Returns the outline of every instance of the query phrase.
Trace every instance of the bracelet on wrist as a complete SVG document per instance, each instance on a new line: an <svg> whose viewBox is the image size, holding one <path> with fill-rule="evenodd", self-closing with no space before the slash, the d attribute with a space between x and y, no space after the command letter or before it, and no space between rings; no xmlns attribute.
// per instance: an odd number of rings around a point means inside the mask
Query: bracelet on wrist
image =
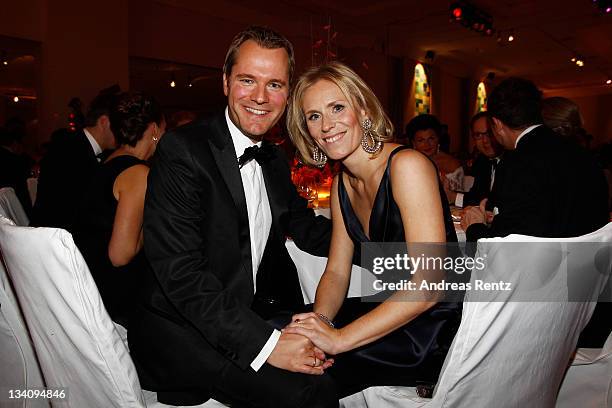
<svg viewBox="0 0 612 408"><path fill-rule="evenodd" d="M331 320L326 316L321 313L316 313L319 318L330 327L333 328L335 328L335 326Z"/></svg>

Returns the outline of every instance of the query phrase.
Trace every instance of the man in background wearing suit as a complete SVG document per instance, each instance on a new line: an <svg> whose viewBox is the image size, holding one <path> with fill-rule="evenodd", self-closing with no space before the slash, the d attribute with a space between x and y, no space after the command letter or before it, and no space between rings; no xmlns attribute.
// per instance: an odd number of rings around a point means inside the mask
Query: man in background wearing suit
<svg viewBox="0 0 612 408"><path fill-rule="evenodd" d="M479 153L472 166L472 175L474 178L474 183L468 192L461 192L449 191L445 184L445 188L449 201L459 207L478 205L482 199L488 198L492 190L497 168L500 164L504 150L503 148L497 141L490 130L487 112L479 112L470 120L470 131L476 148Z"/></svg>
<svg viewBox="0 0 612 408"><path fill-rule="evenodd" d="M462 222L468 241L473 242L482 237L505 236L514 233L543 237L571 237L583 235L598 229L608 222L607 199L607 187L603 173L589 153L576 144L562 138L542 124L541 107L541 93L531 81L518 78L509 78L498 85L488 98L488 110L494 135L501 145L509 151L504 157L503 170L496 179L496 213L490 225L486 225L484 206L466 208Z"/></svg>
<svg viewBox="0 0 612 408"><path fill-rule="evenodd" d="M86 190L91 177L99 166L98 156L105 150L114 148L116 144L115 139L110 127L109 115L110 109L115 100L115 93L100 93L91 103L85 118L85 125L84 129L73 132L63 129L54 132L47 153L41 161L36 200L33 211L32 226L38 226L62 228L72 232L76 209L80 201L82 192Z"/></svg>
<svg viewBox="0 0 612 408"><path fill-rule="evenodd" d="M229 103L226 109L209 119L196 121L169 132L159 143L149 175L144 217L144 248L152 267L148 282L144 282L143 306L129 331L130 348L143 388L158 391L158 401L175 404L196 404L211 398L239 407L334 407L338 405L334 384L324 370L332 363L304 337L286 334L274 329L254 309L255 298L278 298L273 302L292 307L300 295L295 270L283 243L288 235L305 251L327 256L330 234L330 221L314 215L291 182L288 162L279 148L261 139L281 118L286 106L294 63L292 45L284 37L267 28L250 27L235 37L228 51L224 65L223 86Z"/></svg>
<svg viewBox="0 0 612 408"><path fill-rule="evenodd" d="M541 106L541 93L531 81L518 78L509 78L495 88L488 99L488 109L495 137L508 151L504 156L502 172L495 178L495 202L496 210L490 225L485 224L486 216L484 199L480 206L467 208L461 223L466 232L468 242L474 242L483 237L503 237L513 233L542 237L554 237L559 238L580 236L597 230L608 223L607 184L602 170L588 152L574 142L556 134L542 123ZM610 317L610 303L599 303L578 342L578 347L602 347L612 328Z"/></svg>

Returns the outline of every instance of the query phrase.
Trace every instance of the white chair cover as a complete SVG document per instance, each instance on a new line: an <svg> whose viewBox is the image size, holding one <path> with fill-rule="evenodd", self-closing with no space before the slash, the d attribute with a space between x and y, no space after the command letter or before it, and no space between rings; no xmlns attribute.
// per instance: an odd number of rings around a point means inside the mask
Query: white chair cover
<svg viewBox="0 0 612 408"><path fill-rule="evenodd" d="M317 286L325 269L327 262L327 258L312 255L299 249L293 241L287 240L285 244L286 248L296 267L305 304L309 304L314 303ZM373 288L373 283L376 278L373 274L366 270L357 266L353 265L347 297L356 297L372 295L376 293Z"/></svg>
<svg viewBox="0 0 612 408"><path fill-rule="evenodd" d="M17 225L21 226L25 226L29 225L29 220L23 208L12 187L4 187L0 189L0 215L10 219Z"/></svg>
<svg viewBox="0 0 612 408"><path fill-rule="evenodd" d="M565 375L559 392L556 406L557 408L594 407L612 407L612 333L611 333L602 349L588 349L584 348L578 349Z"/></svg>
<svg viewBox="0 0 612 408"><path fill-rule="evenodd" d="M15 400L13 404L9 404L7 400L8 395L4 395L9 389L18 390L24 390L44 387L44 383L38 362L26 327L23 318L1 259L0 260L0 381L2 395L0 395L0 406L29 407L49 407L48 401L41 399L27 399ZM0 223L12 224L11 220L0 216Z"/></svg>
<svg viewBox="0 0 612 408"><path fill-rule="evenodd" d="M532 407L553 407L558 391L570 357L575 348L579 334L589 320L596 302L567 302L567 282L573 278L589 281L587 299L596 300L606 282L612 268L612 258L609 252L612 239L612 223L597 231L581 237L555 240L514 235L504 238L485 239L478 242L477 256L487 256L487 275L499 278L513 276L520 285L537 285L544 299L558 299L544 302L524 301L525 290L504 292L497 298L486 300L476 290L466 293L461 324L444 364L433 399L420 399L414 389L402 387L373 387L343 399L343 407ZM568 244L598 242L604 250L603 256L577 256L571 252L585 248ZM484 275L473 273L471 283ZM531 245L510 244L533 241ZM551 255L557 257L555 262L551 261Z"/></svg>
<svg viewBox="0 0 612 408"><path fill-rule="evenodd" d="M71 407L143 407L144 401L135 368L127 350L105 309L90 273L70 234L61 229L20 227L1 224L0 229L0 243L7 267L29 328L45 379L48 387L59 387L68 389L68 400L55 400L52 405Z"/></svg>

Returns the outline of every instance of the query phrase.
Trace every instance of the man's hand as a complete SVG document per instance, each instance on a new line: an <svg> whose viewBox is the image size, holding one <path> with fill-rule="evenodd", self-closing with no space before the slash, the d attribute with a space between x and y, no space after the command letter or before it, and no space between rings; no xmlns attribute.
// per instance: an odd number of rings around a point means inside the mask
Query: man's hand
<svg viewBox="0 0 612 408"><path fill-rule="evenodd" d="M473 206L467 207L464 211L463 216L461 222L461 227L466 231L470 225L477 223L481 223L486 224L492 222L493 214L485 210L487 201L485 197L480 203L478 207Z"/></svg>
<svg viewBox="0 0 612 408"><path fill-rule="evenodd" d="M266 361L272 366L289 371L317 375L323 374L324 370L333 364L333 360L326 360L325 354L319 349L315 347L310 340L303 336L292 334L282 333L274 349Z"/></svg>

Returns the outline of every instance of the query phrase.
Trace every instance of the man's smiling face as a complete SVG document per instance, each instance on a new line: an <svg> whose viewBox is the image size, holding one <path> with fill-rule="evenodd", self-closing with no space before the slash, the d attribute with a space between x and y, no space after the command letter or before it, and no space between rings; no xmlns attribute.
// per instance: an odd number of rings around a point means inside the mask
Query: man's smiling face
<svg viewBox="0 0 612 408"><path fill-rule="evenodd" d="M224 74L223 81L225 94L228 98L229 116L233 123L246 135L254 141L259 141L268 130L275 125L282 115L285 109L289 92L289 60L285 48L268 49L260 47L254 40L248 40L242 44L238 50L236 61L229 75Z"/></svg>

